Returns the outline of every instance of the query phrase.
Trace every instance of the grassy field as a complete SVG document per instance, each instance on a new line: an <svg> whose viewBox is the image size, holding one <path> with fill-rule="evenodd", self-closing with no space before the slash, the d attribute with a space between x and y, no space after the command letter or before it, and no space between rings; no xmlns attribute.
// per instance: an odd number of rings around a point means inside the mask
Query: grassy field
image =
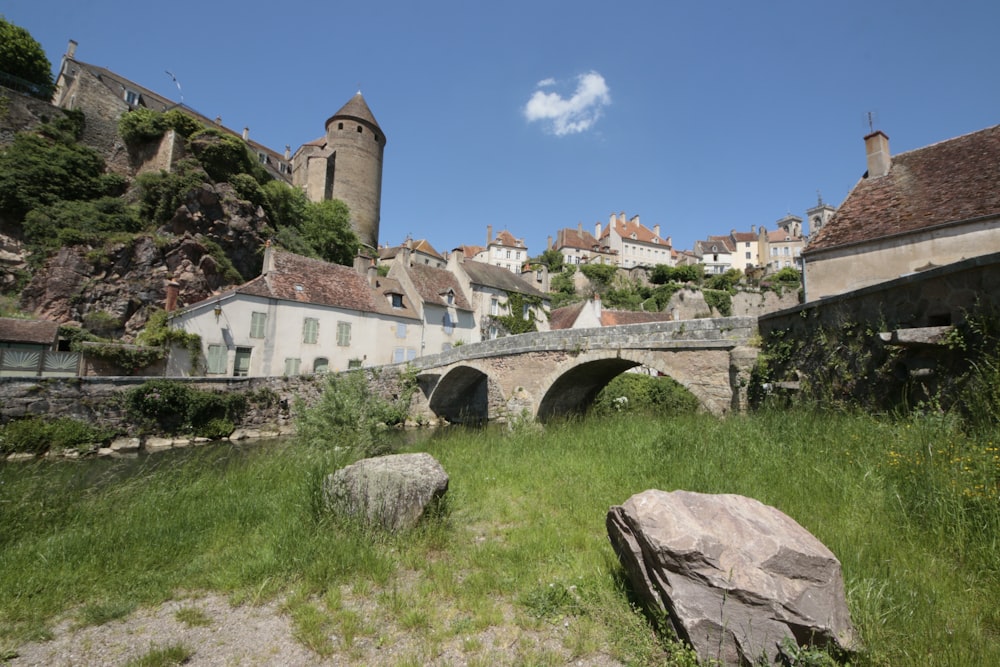
<svg viewBox="0 0 1000 667"><path fill-rule="evenodd" d="M319 484L336 460L332 451L313 445L262 446L233 455L226 447L205 448L179 458L148 459L124 480L116 477L114 462L82 468L73 463L0 464L0 658L28 639L45 637L57 616L70 611L78 624L99 624L189 591L221 591L238 604L283 598L301 641L322 656L349 649L353 637L377 635L390 625L416 635L432 656L435 644L460 636L469 665L492 662L476 635L506 621L528 630L563 625L561 655L539 649L518 657L519 664L558 664L604 652L627 664L690 664L690 658L650 631L649 623L631 604L623 572L610 547L603 522L608 508L647 488L745 494L782 509L823 541L842 560L852 617L867 649L853 665L1000 665L1000 500L1000 442L987 435L968 436L950 419L926 416L895 423L862 415L834 415L795 411L716 419L702 415L667 419L613 417L515 429L441 432L417 447L436 456L451 477L446 512L405 537L379 537L333 523L320 509ZM377 600L380 615L366 619L344 605L344 594Z"/></svg>

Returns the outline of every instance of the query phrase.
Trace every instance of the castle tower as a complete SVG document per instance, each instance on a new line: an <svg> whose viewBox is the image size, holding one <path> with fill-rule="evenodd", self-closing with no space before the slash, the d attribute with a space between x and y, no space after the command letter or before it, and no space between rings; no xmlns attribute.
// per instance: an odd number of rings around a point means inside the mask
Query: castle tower
<svg viewBox="0 0 1000 667"><path fill-rule="evenodd" d="M352 227L363 244L375 249L378 245L383 157L386 138L359 90L343 107L327 120L325 136L300 147L293 159L292 181L295 186L302 187L310 200L341 199L350 209Z"/></svg>

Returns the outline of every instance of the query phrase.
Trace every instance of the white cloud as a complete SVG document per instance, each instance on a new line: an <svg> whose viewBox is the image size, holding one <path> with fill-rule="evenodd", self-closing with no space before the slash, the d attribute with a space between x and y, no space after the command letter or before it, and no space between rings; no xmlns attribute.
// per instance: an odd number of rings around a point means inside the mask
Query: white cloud
<svg viewBox="0 0 1000 667"><path fill-rule="evenodd" d="M604 108L611 103L609 89L603 77L594 71L577 76L577 86L571 97L563 98L559 93L536 90L523 109L524 116L529 122L542 121L548 125L549 131L558 136L583 132L591 128L600 117ZM539 82L535 88L549 87L556 83L554 79L549 78Z"/></svg>

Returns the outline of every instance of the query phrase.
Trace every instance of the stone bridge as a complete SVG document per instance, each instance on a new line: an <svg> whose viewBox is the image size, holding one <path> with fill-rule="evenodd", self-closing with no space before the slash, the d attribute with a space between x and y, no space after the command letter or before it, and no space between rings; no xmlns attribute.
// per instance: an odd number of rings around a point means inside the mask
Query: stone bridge
<svg viewBox="0 0 1000 667"><path fill-rule="evenodd" d="M607 383L628 369L642 365L674 379L695 395L706 410L717 415L746 408L746 386L758 349L746 345L757 333L756 317L693 320L531 333L463 345L438 355L422 357L409 363L418 370L418 381L425 399L427 416L462 422L529 417L544 421L554 416L583 413Z"/></svg>

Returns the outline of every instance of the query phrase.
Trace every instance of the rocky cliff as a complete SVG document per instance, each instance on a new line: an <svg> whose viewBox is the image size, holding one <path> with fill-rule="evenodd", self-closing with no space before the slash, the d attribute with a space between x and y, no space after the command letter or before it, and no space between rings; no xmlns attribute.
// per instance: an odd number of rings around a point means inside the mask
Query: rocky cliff
<svg viewBox="0 0 1000 667"><path fill-rule="evenodd" d="M81 325L97 334L131 340L144 327L150 310L164 305L166 283L171 278L180 285L180 306L195 303L226 287L238 284L259 274L264 240L270 227L263 211L239 199L227 183L212 185L206 184L190 192L171 220L151 234L134 236L130 240L110 242L101 247L81 246L64 247L35 271L20 296L20 307L37 317Z"/></svg>

